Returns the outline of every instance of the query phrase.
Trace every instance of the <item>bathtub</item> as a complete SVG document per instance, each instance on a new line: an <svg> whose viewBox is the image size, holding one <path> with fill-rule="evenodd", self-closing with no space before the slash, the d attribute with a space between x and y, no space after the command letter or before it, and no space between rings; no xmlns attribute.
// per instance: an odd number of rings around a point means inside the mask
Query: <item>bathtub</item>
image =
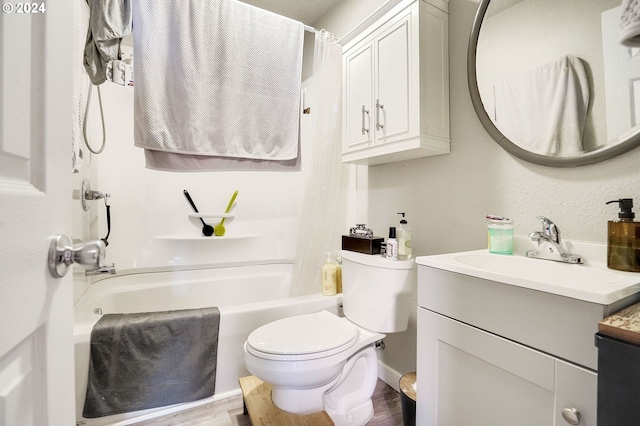
<svg viewBox="0 0 640 426"><path fill-rule="evenodd" d="M91 426L118 424L122 425L178 411L198 405L228 398L240 394L238 378L249 375L243 363L243 345L250 332L261 325L288 316L319 311L325 309L341 316L342 295L324 297L321 293L290 298L292 263L270 263L257 265L235 265L204 269L165 271L148 270L142 273L119 274L92 284L77 302L74 308L75 375L76 395L76 423ZM102 314L162 311L217 306L220 312L220 322L215 396L195 402L86 420L82 416L88 374L89 354L89 343L91 330Z"/></svg>

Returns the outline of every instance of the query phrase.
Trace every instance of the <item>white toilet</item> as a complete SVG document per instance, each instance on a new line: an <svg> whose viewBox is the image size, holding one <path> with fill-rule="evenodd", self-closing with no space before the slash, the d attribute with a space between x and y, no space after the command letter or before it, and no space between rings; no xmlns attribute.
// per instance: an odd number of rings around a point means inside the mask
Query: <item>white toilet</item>
<svg viewBox="0 0 640 426"><path fill-rule="evenodd" d="M304 414L325 410L337 425L364 426L373 415L372 395L378 378L378 362L374 344L383 338L385 333L405 331L407 327L413 286L416 280L416 270L414 261L391 261L379 256L342 251L343 301L344 319L327 311L290 317L261 326L250 334L244 346L244 359L247 369L261 380L272 385L272 402L281 409L290 412Z"/></svg>

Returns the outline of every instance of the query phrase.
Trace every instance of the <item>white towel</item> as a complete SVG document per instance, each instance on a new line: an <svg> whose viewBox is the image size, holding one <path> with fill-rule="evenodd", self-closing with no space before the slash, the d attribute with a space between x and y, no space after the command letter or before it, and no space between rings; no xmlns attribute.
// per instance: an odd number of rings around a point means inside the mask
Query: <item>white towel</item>
<svg viewBox="0 0 640 426"><path fill-rule="evenodd" d="M622 11L620 21L620 43L629 47L640 47L640 0L623 0L622 5Z"/></svg>
<svg viewBox="0 0 640 426"><path fill-rule="evenodd" d="M161 151L156 151L146 149L145 156L146 168L160 171L183 172L204 172L227 171L275 171L284 172L301 170L301 155L291 160L263 160L199 155L177 154Z"/></svg>
<svg viewBox="0 0 640 426"><path fill-rule="evenodd" d="M299 110L304 29L301 23L235 0L190 0L177 2L170 0L138 0L134 3L134 55L136 59L136 79L134 89L134 131L135 145L144 149L177 154L213 156L279 161L296 159L298 152Z"/></svg>
<svg viewBox="0 0 640 426"><path fill-rule="evenodd" d="M521 147L537 154L559 156L573 156L584 152L582 143L589 101L589 91L587 75L580 59L570 55L566 55L557 60L523 73L508 77L499 81L494 84L495 107L495 121L498 128L506 137Z"/></svg>

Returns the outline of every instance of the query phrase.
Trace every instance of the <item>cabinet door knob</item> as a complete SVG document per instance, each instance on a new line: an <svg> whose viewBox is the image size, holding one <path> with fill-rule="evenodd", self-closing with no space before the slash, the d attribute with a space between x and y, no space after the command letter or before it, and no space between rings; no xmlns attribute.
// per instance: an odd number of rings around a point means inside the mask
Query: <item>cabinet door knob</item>
<svg viewBox="0 0 640 426"><path fill-rule="evenodd" d="M564 419L568 424L573 425L580 425L581 421L581 416L578 410L574 408L564 408L562 411L562 415Z"/></svg>

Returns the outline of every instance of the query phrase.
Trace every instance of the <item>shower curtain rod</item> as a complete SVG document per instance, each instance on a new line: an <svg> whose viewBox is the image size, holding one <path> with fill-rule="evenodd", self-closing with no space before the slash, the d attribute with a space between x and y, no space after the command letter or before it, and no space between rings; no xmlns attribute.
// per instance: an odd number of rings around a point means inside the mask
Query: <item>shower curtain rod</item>
<svg viewBox="0 0 640 426"><path fill-rule="evenodd" d="M314 28L308 25L304 24L303 24L304 26L304 30L310 32L314 33L318 31Z"/></svg>

